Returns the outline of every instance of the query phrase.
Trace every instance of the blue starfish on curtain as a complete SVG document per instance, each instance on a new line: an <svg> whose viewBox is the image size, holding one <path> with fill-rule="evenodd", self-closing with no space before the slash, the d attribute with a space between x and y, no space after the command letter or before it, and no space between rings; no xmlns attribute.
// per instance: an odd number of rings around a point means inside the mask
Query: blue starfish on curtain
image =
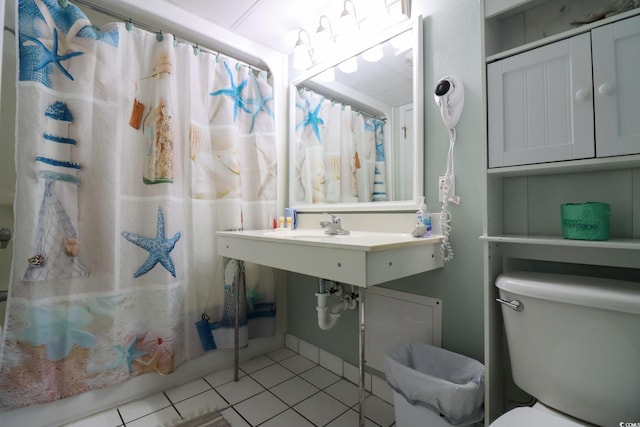
<svg viewBox="0 0 640 427"><path fill-rule="evenodd" d="M157 230L155 238L146 237L125 231L122 232L122 236L130 242L144 249L150 253L147 259L134 274L135 279L147 273L159 263L176 278L175 267L169 253L174 249L176 243L182 235L179 231L172 237L167 239L165 236L165 226L163 212L159 206L157 217Z"/></svg>
<svg viewBox="0 0 640 427"><path fill-rule="evenodd" d="M296 130L301 126L305 127L310 126L313 128L313 131L318 140L318 142L322 143L319 129L319 125L324 125L323 119L319 117L319 115L323 100L320 100L316 106L315 109L311 110L311 106L308 99L305 99L307 112L304 120L296 126Z"/></svg>
<svg viewBox="0 0 640 427"><path fill-rule="evenodd" d="M69 79L73 81L73 77L61 63L84 53L75 49L71 46L76 39L93 39L117 47L119 35L117 29L107 32L103 32L93 27L84 13L75 6L69 4L62 8L57 0L42 0L38 2L31 0L19 0L18 26L20 77L20 81L37 81L50 88L53 86L50 76L54 68L48 65L53 65ZM79 22L87 25L78 25Z"/></svg>
<svg viewBox="0 0 640 427"><path fill-rule="evenodd" d="M376 161L385 161L384 144L384 122L380 120L374 118L366 121L365 124L365 129L368 131L374 132L375 143L376 147Z"/></svg>
<svg viewBox="0 0 640 427"><path fill-rule="evenodd" d="M33 71L36 72L51 64L55 65L66 77L73 81L74 79L72 75L65 69L61 63L61 61L67 60L73 57L84 54L84 52L74 52L64 55L59 55L58 50L58 38L57 31L54 27L53 32L53 44L51 50L50 50L39 40L33 37L27 35L23 35L24 38L37 44L42 51L41 53L42 59L40 63L34 66Z"/></svg>
<svg viewBox="0 0 640 427"><path fill-rule="evenodd" d="M259 84L256 81L256 87L258 94L258 98L248 100L247 102L252 104L254 107L252 114L251 124L249 129L249 133L252 133L256 118L262 110L274 120L274 114L267 104L273 100L273 95L265 97L263 95Z"/></svg>
<svg viewBox="0 0 640 427"><path fill-rule="evenodd" d="M110 371L120 366L123 366L127 368L127 372L131 374L131 369L133 361L144 355L149 354L145 351L136 349L136 345L137 341L135 337L133 337L130 342L127 346L122 346L118 345L113 348L117 353L116 359L113 363L106 367L106 370Z"/></svg>
<svg viewBox="0 0 640 427"><path fill-rule="evenodd" d="M230 87L218 90L210 93L211 96L215 96L224 95L231 97L234 101L234 123L236 122L238 109L241 109L245 112L251 114L251 112L246 106L247 101L241 94L249 81L245 78L241 83L237 85L234 81L233 75L226 61L224 63L225 68L229 76L230 82Z"/></svg>

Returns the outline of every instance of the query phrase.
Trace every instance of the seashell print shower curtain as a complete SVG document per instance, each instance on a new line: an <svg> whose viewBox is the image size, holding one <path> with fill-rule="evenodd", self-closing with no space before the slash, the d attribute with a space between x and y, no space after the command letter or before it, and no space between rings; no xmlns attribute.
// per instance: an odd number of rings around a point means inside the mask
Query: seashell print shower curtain
<svg viewBox="0 0 640 427"><path fill-rule="evenodd" d="M267 228L276 214L276 158L272 88L264 72L259 73L222 56L196 52L191 46L117 22L96 29L80 10L71 4L61 7L57 0L19 0L16 24L19 78L17 83L15 239L7 315L0 350L0 409L44 403L115 384L145 373L170 374L183 362L212 349L233 347L233 326L237 310L240 314L242 346L250 337L272 335L275 321L274 282L271 270L216 255L216 230ZM242 305L236 308L232 296L236 288L241 291Z"/></svg>

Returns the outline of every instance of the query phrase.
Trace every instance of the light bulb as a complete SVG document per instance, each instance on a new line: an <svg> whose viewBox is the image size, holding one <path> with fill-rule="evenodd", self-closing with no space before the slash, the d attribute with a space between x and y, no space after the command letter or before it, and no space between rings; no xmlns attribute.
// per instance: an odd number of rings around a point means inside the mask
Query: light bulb
<svg viewBox="0 0 640 427"><path fill-rule="evenodd" d="M308 33L302 29L300 29L298 35L298 39L296 43L293 55L293 63L292 65L294 69L303 70L309 68L312 64L308 43L305 43L302 39L302 34L306 34L308 40L309 38Z"/></svg>
<svg viewBox="0 0 640 427"><path fill-rule="evenodd" d="M323 14L320 18L320 22L315 34L314 41L314 55L317 59L321 59L327 57L330 52L331 44L332 41L331 24L327 16ZM323 18L327 20L328 28L323 25Z"/></svg>
<svg viewBox="0 0 640 427"><path fill-rule="evenodd" d="M356 12L354 4L351 0L344 0L344 7L339 20L339 29L338 34L341 41L347 43L352 40L356 37L359 30L359 26ZM352 14L347 8L347 3L350 3L354 12Z"/></svg>

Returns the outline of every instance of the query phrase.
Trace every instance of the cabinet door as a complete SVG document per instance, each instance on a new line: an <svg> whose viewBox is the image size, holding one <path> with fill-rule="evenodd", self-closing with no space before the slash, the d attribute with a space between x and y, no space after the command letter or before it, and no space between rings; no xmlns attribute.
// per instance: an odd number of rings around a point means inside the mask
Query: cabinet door
<svg viewBox="0 0 640 427"><path fill-rule="evenodd" d="M489 64L487 71L488 125L489 149L489 167L495 167L538 163L594 157L594 126L592 93L591 46L590 35L586 33L529 51Z"/></svg>
<svg viewBox="0 0 640 427"><path fill-rule="evenodd" d="M640 153L640 15L592 30L593 56L594 98L596 125L596 154L600 157Z"/></svg>

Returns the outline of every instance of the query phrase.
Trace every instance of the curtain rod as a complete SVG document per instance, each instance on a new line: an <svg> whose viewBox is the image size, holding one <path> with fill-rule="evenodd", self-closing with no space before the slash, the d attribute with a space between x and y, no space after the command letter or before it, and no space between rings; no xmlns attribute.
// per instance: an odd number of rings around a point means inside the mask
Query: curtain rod
<svg viewBox="0 0 640 427"><path fill-rule="evenodd" d="M89 9L124 22L132 24L137 27L155 33L163 34L163 30L152 26L97 5L85 0L73 0L72 4L76 4L81 5ZM179 37L174 33L170 33L176 41L194 46L194 48L201 52L205 52L217 56L222 56L250 69L259 72L264 72L270 75L270 71L238 59L219 51L208 48L204 48L181 37ZM9 27L5 25L4 30L8 31L15 36L15 29ZM65 0L57 0L61 7L66 7L67 1Z"/></svg>
<svg viewBox="0 0 640 427"><path fill-rule="evenodd" d="M351 107L351 110L374 119L382 121L386 124L387 122L387 117L381 116L378 114L374 114L358 108L342 100L321 93L302 84L298 86L300 89L312 92L332 102L333 103L337 103L342 105Z"/></svg>
<svg viewBox="0 0 640 427"><path fill-rule="evenodd" d="M162 29L151 26L142 22L120 14L86 0L73 0L73 4L79 4L95 11L133 25L151 32L158 33L163 33ZM178 36L174 33L171 33L176 41L192 45L196 50L219 56L223 56L241 65L253 70L260 72L266 72L269 76L269 70L264 70L260 67L235 58L222 52L205 47L205 48L200 47L198 44L191 42L184 38ZM61 4L67 1L65 0L57 0Z"/></svg>

